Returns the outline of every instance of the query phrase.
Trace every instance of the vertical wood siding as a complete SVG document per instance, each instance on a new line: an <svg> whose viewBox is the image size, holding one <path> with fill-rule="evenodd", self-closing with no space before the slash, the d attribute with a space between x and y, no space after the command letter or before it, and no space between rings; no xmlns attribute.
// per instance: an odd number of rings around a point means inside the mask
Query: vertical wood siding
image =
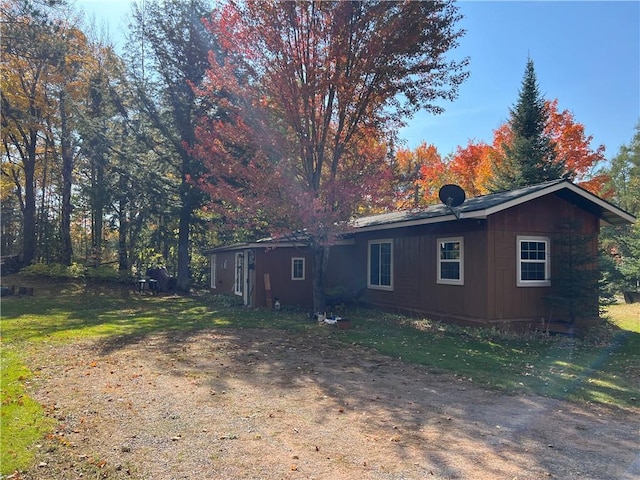
<svg viewBox="0 0 640 480"><path fill-rule="evenodd" d="M492 261L489 266L491 288L488 297L488 321L519 320L537 322L547 318L549 311L548 303L544 298L553 293L553 281L554 263L551 261L551 287L518 287L516 283L517 277L517 235L545 236L550 239L550 253L553 260L553 251L559 246L553 241L562 225L568 221L576 222L582 226L582 233L597 234L599 230L599 221L597 217L555 195L548 195L514 208L497 213L488 219L488 256ZM597 237L590 247L590 254L597 255Z"/></svg>
<svg viewBox="0 0 640 480"><path fill-rule="evenodd" d="M358 236L357 245L359 253L366 266L367 258L367 246L369 241L385 238L393 238L394 272L394 287L392 291L368 289L366 293L367 300L372 304L388 309L403 311L424 313L437 320L448 320L455 318L471 321L477 321L485 318L487 301L487 266L485 220L461 220L448 223L390 230ZM462 236L464 244L464 285L447 285L437 283L438 239Z"/></svg>
<svg viewBox="0 0 640 480"><path fill-rule="evenodd" d="M357 254L367 268L367 241L392 238L394 243L394 291L366 289L366 298L372 305L387 309L421 313L435 320L456 321L462 323L485 324L509 321L522 321L537 322L547 317L549 310L546 298L553 290L553 260L552 262L552 287L517 287L517 235L549 236L551 253L558 246L554 244L555 235L566 221L577 221L582 226L582 233L597 234L599 229L599 218L556 195L552 194L492 215L486 220L463 220L399 229L386 230L357 235ZM459 237L464 238L464 285L445 285L437 283L437 270L438 238ZM597 237L589 247L591 254L597 255ZM366 285L366 269L363 277Z"/></svg>
<svg viewBox="0 0 640 480"><path fill-rule="evenodd" d="M517 287L517 235L549 236L551 255L553 259L554 238L565 222L578 222L584 234L594 234L594 240L588 245L589 253L597 255L598 217L555 194L550 194L479 220L465 219L441 223L368 232L354 232L355 245L349 246L333 246L324 285L329 292L339 289L354 298L360 298L373 306L404 312L418 312L435 320L454 321L461 323L482 324L510 321L540 321L548 315L547 297L553 290L553 260L551 266L551 287ZM279 247L274 249L255 248L255 270L250 273L254 282L252 306L265 306L264 273L270 274L273 299L278 298L283 305L299 305L307 307L312 306L312 260L307 248ZM367 289L368 241L393 238L393 291ZM438 238L462 237L464 242L464 285L437 284ZM235 251L217 252L215 294L233 294ZM305 280L291 280L291 261L293 257L305 259Z"/></svg>
<svg viewBox="0 0 640 480"><path fill-rule="evenodd" d="M235 251L228 251L226 252L220 252L216 253L216 285L215 289L212 289L212 293L219 295L234 295L235 269Z"/></svg>
<svg viewBox="0 0 640 480"><path fill-rule="evenodd" d="M263 249L256 249L256 278L255 301L256 306L266 306L266 294L264 280L264 275L269 274L273 302L277 298L283 306L308 306L312 304L312 290L311 257L307 248L289 247L278 247L269 250ZM305 271L304 280L292 280L291 266L293 258L305 258Z"/></svg>

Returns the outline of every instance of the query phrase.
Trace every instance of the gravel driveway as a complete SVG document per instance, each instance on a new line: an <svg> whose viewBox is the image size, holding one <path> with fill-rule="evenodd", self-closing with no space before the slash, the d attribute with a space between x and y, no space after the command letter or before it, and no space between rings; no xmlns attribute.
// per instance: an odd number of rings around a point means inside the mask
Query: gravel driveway
<svg viewBox="0 0 640 480"><path fill-rule="evenodd" d="M143 479L507 479L631 479L640 477L640 448L639 411L613 411L597 406L580 406L559 400L533 396L513 396L481 388L472 382L383 356L358 346L345 347L330 336L296 335L281 331L233 329L174 335L160 335L104 342L45 347L31 367L39 374L31 392L57 421L57 431L37 447L36 467L12 478L26 479L130 478Z"/></svg>

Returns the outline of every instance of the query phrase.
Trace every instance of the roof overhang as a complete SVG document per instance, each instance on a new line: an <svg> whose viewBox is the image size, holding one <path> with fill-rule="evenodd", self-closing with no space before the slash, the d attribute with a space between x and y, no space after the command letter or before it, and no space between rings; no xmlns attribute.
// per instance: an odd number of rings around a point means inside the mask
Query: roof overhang
<svg viewBox="0 0 640 480"><path fill-rule="evenodd" d="M272 250L278 248L305 248L309 247L309 243L302 241L286 241L269 240L265 241L261 241L241 243L217 247L205 250L204 254L212 254L224 252L251 250ZM332 246L349 245L355 245L355 239L340 239L331 244Z"/></svg>
<svg viewBox="0 0 640 480"><path fill-rule="evenodd" d="M375 224L360 227L356 226L355 229L355 233L359 233L363 232L385 230L432 224L442 223L457 220L456 216L452 212L452 214L442 216L399 221L395 222ZM463 218L461 215L460 218ZM464 217L469 218L471 217Z"/></svg>
<svg viewBox="0 0 640 480"><path fill-rule="evenodd" d="M568 180L556 180L511 191L471 198L455 209L440 205L431 206L425 210L394 212L355 219L343 238L332 245L352 245L354 241L350 236L359 233L450 222L461 220L485 219L494 214L551 194L555 194L565 200L572 203L596 216L602 221L614 226L632 224L637 221L634 216L586 190ZM251 249L302 248L310 246L303 236L296 238L269 238L249 243L241 243L205 250L205 254Z"/></svg>
<svg viewBox="0 0 640 480"><path fill-rule="evenodd" d="M442 213L420 216L407 212L406 219L396 216L397 219L389 219L385 220L383 215L380 221L375 221L376 216L354 221L354 226L357 232L363 232L442 223L458 220L469 219L485 219L492 215L547 195L554 193L565 200L573 203L597 216L601 220L612 225L622 225L635 223L635 217L627 212L567 180L559 180L542 185L506 193L507 197L502 201L488 201L493 195L473 198L456 208L455 214L442 209L442 205L436 206Z"/></svg>
<svg viewBox="0 0 640 480"><path fill-rule="evenodd" d="M562 198L576 204L582 208L596 215L602 220L612 225L620 225L634 223L636 220L634 216L608 202L584 189L570 182L566 181L552 185L542 190L536 191L526 195L521 196L489 208L460 214L460 218L486 218L491 215L496 213L547 195L551 193L556 193Z"/></svg>

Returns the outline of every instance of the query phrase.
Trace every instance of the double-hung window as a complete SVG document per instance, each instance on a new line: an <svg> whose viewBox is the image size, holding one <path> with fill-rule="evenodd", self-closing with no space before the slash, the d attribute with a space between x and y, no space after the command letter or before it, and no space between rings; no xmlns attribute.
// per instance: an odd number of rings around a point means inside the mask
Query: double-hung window
<svg viewBox="0 0 640 480"><path fill-rule="evenodd" d="M292 258L291 271L291 276L292 280L305 280L305 257L299 258Z"/></svg>
<svg viewBox="0 0 640 480"><path fill-rule="evenodd" d="M437 283L441 284L464 285L464 261L463 247L464 245L462 236L453 238L446 238L438 239L438 262Z"/></svg>
<svg viewBox="0 0 640 480"><path fill-rule="evenodd" d="M393 290L393 244L392 240L377 240L375 241L370 241L368 245L368 288L374 289Z"/></svg>
<svg viewBox="0 0 640 480"><path fill-rule="evenodd" d="M517 236L517 286L525 287L530 286L550 286L550 262L549 241L548 237L526 236Z"/></svg>

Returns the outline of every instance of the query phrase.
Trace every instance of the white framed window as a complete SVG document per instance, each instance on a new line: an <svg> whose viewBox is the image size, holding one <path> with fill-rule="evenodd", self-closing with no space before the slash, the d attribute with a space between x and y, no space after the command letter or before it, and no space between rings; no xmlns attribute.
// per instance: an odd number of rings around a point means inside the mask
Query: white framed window
<svg viewBox="0 0 640 480"><path fill-rule="evenodd" d="M550 243L548 237L534 236L517 236L517 286L524 287L550 286Z"/></svg>
<svg viewBox="0 0 640 480"><path fill-rule="evenodd" d="M244 290L244 253L239 252L235 254L235 271L234 294L236 295L243 296Z"/></svg>
<svg viewBox="0 0 640 480"><path fill-rule="evenodd" d="M463 237L454 237L452 238L442 238L437 240L438 249L437 266L437 283L441 284L460 285L464 285L464 246Z"/></svg>
<svg viewBox="0 0 640 480"><path fill-rule="evenodd" d="M298 257L292 258L291 267L291 280L305 280L305 257Z"/></svg>
<svg viewBox="0 0 640 480"><path fill-rule="evenodd" d="M393 241L389 239L384 240L368 241L368 288L372 289L393 290Z"/></svg>
<svg viewBox="0 0 640 480"><path fill-rule="evenodd" d="M217 257L215 254L211 254L213 255L210 255L210 285L212 289L216 289L216 271Z"/></svg>

